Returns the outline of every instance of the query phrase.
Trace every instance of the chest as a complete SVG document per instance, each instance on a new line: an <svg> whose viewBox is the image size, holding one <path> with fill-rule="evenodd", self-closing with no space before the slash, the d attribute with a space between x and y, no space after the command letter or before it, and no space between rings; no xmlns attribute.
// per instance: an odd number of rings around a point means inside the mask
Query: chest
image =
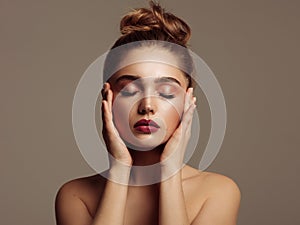
<svg viewBox="0 0 300 225"><path fill-rule="evenodd" d="M140 224L147 225L153 225L158 224L159 204L158 194L154 191L153 193L151 192L128 194L126 205L124 223L126 225L142 225Z"/></svg>
<svg viewBox="0 0 300 225"><path fill-rule="evenodd" d="M133 188L128 190L127 200L126 202L125 209L124 224L127 225L154 225L158 224L159 212L159 189L153 189L149 190L145 189ZM191 190L186 190L185 195L185 201L188 217L192 220L196 215L204 199L201 195L197 194L192 194ZM93 218L96 215L102 193L99 193L99 191L90 191L88 195L85 196L85 202L90 213Z"/></svg>

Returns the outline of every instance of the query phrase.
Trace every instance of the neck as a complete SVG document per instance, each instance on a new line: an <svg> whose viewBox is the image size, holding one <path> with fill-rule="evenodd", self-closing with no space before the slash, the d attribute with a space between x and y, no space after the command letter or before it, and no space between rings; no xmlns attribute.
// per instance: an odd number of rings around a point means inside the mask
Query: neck
<svg viewBox="0 0 300 225"><path fill-rule="evenodd" d="M155 164L160 162L160 157L163 150L164 149L164 145L161 145L151 150L141 151L137 150L129 149L130 154L133 160L133 165L136 166L146 166Z"/></svg>
<svg viewBox="0 0 300 225"><path fill-rule="evenodd" d="M158 170L161 167L153 166L155 167L151 166L154 165L160 162L160 160L161 154L164 148L164 145L161 145L149 151L141 151L130 149L129 150L130 153L133 160L133 166L135 167L131 172L130 178L131 182L136 183L144 183L144 181L150 181L157 176L161 176Z"/></svg>

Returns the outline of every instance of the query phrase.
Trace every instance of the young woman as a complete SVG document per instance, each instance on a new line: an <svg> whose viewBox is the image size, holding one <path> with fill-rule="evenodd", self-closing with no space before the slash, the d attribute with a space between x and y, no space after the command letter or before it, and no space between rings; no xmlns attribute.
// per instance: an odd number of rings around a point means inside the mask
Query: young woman
<svg viewBox="0 0 300 225"><path fill-rule="evenodd" d="M113 46L112 50L130 43L139 43L115 56L108 55L105 68L107 74L115 68L112 76L108 75L102 90L102 107L103 135L110 158L110 168L105 173L105 177L98 174L73 180L64 184L57 193L55 205L57 225L180 225L235 225L237 218L240 201L240 192L238 187L232 179L216 173L200 171L187 165L183 166L183 158L190 135L192 120L196 99L193 95L192 80L187 71L191 68L190 57L188 53L175 51L173 45L178 45L185 49L190 36L190 29L186 23L174 15L166 12L157 4L150 0L150 9L141 8L127 14L121 21L121 31L122 35ZM127 64L137 59L142 58L147 54L156 56L158 60L148 60ZM158 165L158 170L154 169L147 172L143 170L133 170L133 167L146 167L150 165ZM159 177L158 182L151 182L146 185L132 185L154 177ZM169 61L173 62L177 66L170 65ZM115 69L122 64L126 66Z"/></svg>

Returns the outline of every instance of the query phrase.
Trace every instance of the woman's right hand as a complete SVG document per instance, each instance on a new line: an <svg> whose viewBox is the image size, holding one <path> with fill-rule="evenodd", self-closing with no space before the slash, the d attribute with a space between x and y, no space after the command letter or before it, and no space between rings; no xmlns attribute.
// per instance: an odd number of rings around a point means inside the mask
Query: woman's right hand
<svg viewBox="0 0 300 225"><path fill-rule="evenodd" d="M103 88L101 92L102 94L102 117L103 125L102 134L107 147L108 152L109 152L114 159L114 160L109 157L110 159L110 163L114 165L116 162L115 160L119 161L124 164L130 166L132 165L132 158L124 142L121 138L114 124L113 119L112 107L113 93L108 82L105 82ZM111 161L113 160L114 162Z"/></svg>

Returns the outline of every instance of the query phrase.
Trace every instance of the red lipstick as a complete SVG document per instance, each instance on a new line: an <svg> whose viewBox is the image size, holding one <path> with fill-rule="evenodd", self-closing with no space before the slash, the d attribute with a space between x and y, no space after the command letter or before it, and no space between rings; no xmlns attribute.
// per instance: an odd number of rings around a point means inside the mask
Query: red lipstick
<svg viewBox="0 0 300 225"><path fill-rule="evenodd" d="M160 127L159 125L152 120L143 119L139 120L136 124L135 122L134 127L137 131L144 133L148 133L148 134L156 132Z"/></svg>

